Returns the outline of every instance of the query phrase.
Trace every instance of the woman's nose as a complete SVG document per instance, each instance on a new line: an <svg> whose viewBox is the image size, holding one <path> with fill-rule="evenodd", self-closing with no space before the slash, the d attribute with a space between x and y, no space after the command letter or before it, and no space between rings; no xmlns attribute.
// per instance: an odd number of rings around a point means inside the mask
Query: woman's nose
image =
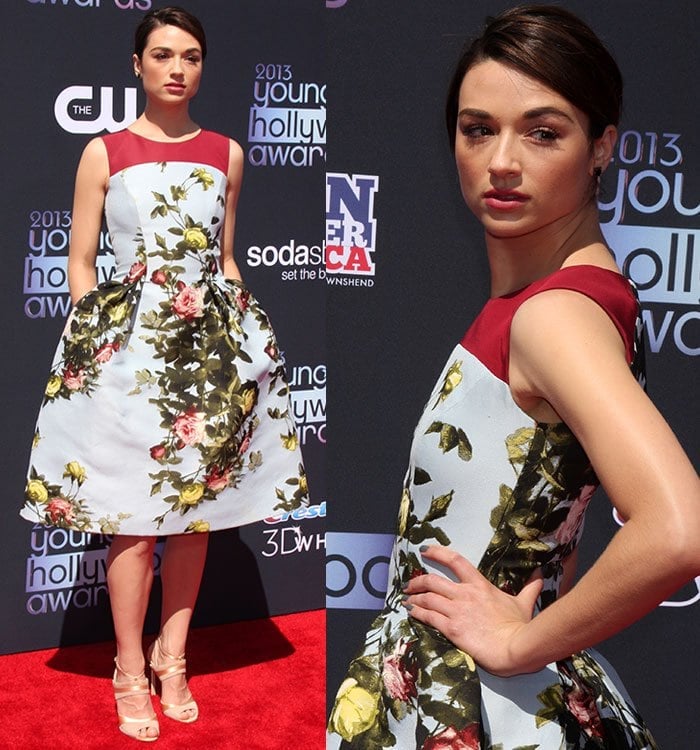
<svg viewBox="0 0 700 750"><path fill-rule="evenodd" d="M515 138L508 135L503 135L498 137L494 145L494 150L490 160L488 169L491 174L496 175L500 175L519 174L521 169Z"/></svg>

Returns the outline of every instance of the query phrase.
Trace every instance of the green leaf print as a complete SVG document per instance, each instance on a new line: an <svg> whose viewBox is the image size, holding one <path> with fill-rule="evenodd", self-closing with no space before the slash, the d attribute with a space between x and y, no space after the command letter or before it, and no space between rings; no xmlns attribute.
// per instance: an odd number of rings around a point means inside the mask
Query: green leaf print
<svg viewBox="0 0 700 750"><path fill-rule="evenodd" d="M436 433L440 434L439 447L444 454L458 447L458 457L465 461L469 461L472 457L472 447L468 438L462 429L439 421L434 421L426 430L425 434Z"/></svg>
<svg viewBox="0 0 700 750"><path fill-rule="evenodd" d="M465 721L461 707L434 700L421 695L418 700L421 710L427 715L432 717L441 724L445 726L460 726Z"/></svg>
<svg viewBox="0 0 700 750"><path fill-rule="evenodd" d="M456 360L449 367L444 378L436 401L432 408L434 408L440 403L446 400L454 390L461 382L463 378L461 371L462 360Z"/></svg>
<svg viewBox="0 0 700 750"><path fill-rule="evenodd" d="M452 500L453 499L454 491L447 493L447 494L432 498L430 506L428 511L424 517L424 522L432 521L445 516Z"/></svg>
<svg viewBox="0 0 700 750"><path fill-rule="evenodd" d="M493 529L499 529L505 521L509 513L512 509L514 501L512 489L505 484L501 484L499 490L499 504L492 509L490 516L490 524Z"/></svg>
<svg viewBox="0 0 700 750"><path fill-rule="evenodd" d="M410 542L418 545L430 539L434 539L440 544L444 546L449 546L451 542L446 533L441 529L427 522L423 521L409 530L406 536Z"/></svg>
<svg viewBox="0 0 700 750"><path fill-rule="evenodd" d="M414 471L413 483L416 485L420 485L425 484L432 481L430 476L428 472L418 467L416 467Z"/></svg>

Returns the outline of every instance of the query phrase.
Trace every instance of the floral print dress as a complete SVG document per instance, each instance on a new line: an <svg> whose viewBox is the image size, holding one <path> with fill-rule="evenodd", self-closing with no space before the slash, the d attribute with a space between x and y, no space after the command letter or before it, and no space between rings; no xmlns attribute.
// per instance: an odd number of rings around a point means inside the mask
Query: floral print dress
<svg viewBox="0 0 700 750"><path fill-rule="evenodd" d="M360 749L485 750L654 749L655 743L612 669L594 651L584 651L532 673L503 679L484 671L437 630L409 618L401 604L403 584L426 570L418 548L424 544L447 544L470 560L493 584L510 593L518 593L537 568L546 582L537 607L544 608L557 598L565 558L576 548L582 531L584 513L598 481L581 446L565 424L536 423L514 403L507 381L510 321L521 302L546 289L566 288L590 296L609 314L625 342L628 360L636 377L643 379L643 354L638 303L628 280L611 271L589 265L563 269L511 295L490 300L449 358L416 428L400 506L397 537L392 555L385 607L371 626L360 654L351 662L329 718L328 748ZM446 573L431 565L431 572Z"/></svg>
<svg viewBox="0 0 700 750"><path fill-rule="evenodd" d="M211 531L262 520L278 508L291 509L308 502L306 481L290 407L290 396L282 359L269 319L243 283L223 278L219 262L229 155L229 139L206 130L183 142L155 142L126 130L103 137L111 167L104 212L117 264L113 277L85 294L72 309L52 364L36 428L21 516L31 521L79 531L131 535L162 535Z"/></svg>

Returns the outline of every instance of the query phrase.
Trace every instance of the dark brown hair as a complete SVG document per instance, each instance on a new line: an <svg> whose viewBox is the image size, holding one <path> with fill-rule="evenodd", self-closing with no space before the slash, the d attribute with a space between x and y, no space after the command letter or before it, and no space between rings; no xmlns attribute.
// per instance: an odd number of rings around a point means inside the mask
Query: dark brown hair
<svg viewBox="0 0 700 750"><path fill-rule="evenodd" d="M140 60L144 50L149 36L154 29L166 25L176 26L190 34L195 38L201 47L202 59L206 57L207 49L205 32L199 20L187 11L177 6L170 6L164 8L152 10L145 15L135 32L134 52Z"/></svg>
<svg viewBox="0 0 700 750"><path fill-rule="evenodd" d="M587 115L590 123L589 135L593 140L601 135L607 125L618 125L622 105L622 76L614 59L592 30L578 17L560 7L539 5L522 5L507 10L496 17L488 18L483 33L466 47L458 62L448 90L446 105L446 123L451 146L454 150L460 86L470 67L486 60L492 60L508 65L554 90Z"/></svg>

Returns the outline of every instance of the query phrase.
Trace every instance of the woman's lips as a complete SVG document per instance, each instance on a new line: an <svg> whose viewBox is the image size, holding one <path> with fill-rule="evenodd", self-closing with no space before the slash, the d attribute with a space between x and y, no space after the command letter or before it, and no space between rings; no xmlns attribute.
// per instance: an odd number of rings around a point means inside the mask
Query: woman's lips
<svg viewBox="0 0 700 750"><path fill-rule="evenodd" d="M484 201L486 206L490 208L502 211L513 211L521 208L530 197L516 191L508 191L488 190L484 195Z"/></svg>

